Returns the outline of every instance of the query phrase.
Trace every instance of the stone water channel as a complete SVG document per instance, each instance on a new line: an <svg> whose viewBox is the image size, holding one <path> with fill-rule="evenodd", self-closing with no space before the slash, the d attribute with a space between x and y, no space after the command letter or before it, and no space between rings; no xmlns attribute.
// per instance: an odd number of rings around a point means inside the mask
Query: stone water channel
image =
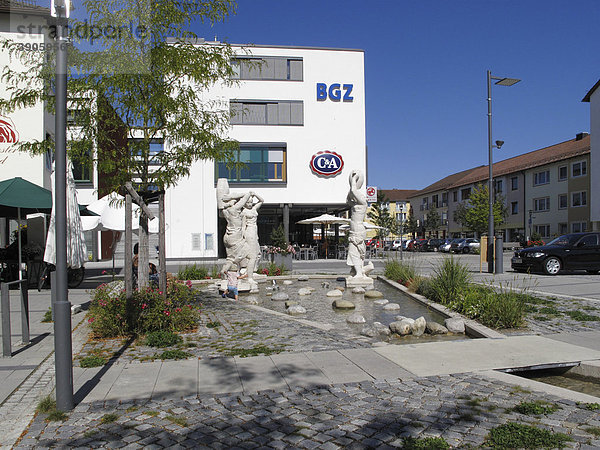
<svg viewBox="0 0 600 450"><path fill-rule="evenodd" d="M305 314L296 317L305 319L315 322L332 325L334 330L359 335L366 325L371 325L375 322L379 322L386 326L395 321L399 320L398 316L416 319L422 316L428 322L432 321L443 325L445 317L416 301L397 289L379 280L375 280L374 289L383 293L382 298L399 305L399 309L393 310L386 310L383 305L376 303L375 299L365 298L364 294L358 294L352 293L352 289L345 289L342 294L342 298L351 302L356 306L354 310L340 310L332 307L333 302L336 298L326 296L328 292L339 287L344 287L345 283L334 278L325 279L317 278L311 278L307 281L290 280L292 284L284 284L284 280L277 280L276 288L269 282L259 284L260 293L250 294L240 294L240 301L249 301L267 309L286 314L286 301L272 301L273 294L280 292L286 293L289 297L289 301L296 302L307 310ZM470 338L463 334L455 334L433 335L426 333L421 336L400 336L393 334L389 341L393 344L409 344L448 340L460 340ZM363 324L353 324L347 322L347 318L354 313L362 315L367 321ZM312 295L299 295L298 291L302 288L313 288Z"/></svg>

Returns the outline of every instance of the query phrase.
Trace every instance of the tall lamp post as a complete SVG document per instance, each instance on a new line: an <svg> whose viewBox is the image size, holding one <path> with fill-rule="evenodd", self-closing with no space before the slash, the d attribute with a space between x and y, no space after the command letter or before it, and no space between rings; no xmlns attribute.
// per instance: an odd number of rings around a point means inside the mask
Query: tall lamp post
<svg viewBox="0 0 600 450"><path fill-rule="evenodd" d="M495 84L503 86L511 86L521 81L520 79L492 76L491 71L487 70L487 94L488 116L488 148L489 170L489 179L488 183L489 199L488 235L487 255L488 261L488 273L494 273L494 220L493 209L494 201L493 178L493 148L499 148L505 143L502 141L496 141L496 145L492 145L492 109L491 86L492 80L497 80Z"/></svg>

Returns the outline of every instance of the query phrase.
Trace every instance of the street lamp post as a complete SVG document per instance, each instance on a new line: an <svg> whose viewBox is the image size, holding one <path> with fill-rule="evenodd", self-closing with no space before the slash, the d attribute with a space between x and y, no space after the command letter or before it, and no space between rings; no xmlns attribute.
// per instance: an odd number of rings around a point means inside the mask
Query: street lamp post
<svg viewBox="0 0 600 450"><path fill-rule="evenodd" d="M499 148L503 145L504 141L496 141L496 145L492 145L492 109L491 86L491 80L497 80L495 85L511 86L522 80L513 78L499 77L492 76L491 71L487 70L487 94L488 116L488 149L489 171L489 179L488 183L489 199L488 234L487 256L488 260L488 273L494 273L494 220L493 209L494 201L493 178L493 148Z"/></svg>

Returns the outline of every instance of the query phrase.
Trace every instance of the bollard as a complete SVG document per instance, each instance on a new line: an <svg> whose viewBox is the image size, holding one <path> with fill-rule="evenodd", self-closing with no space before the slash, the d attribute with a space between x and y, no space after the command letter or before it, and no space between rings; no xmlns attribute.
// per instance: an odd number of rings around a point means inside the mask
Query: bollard
<svg viewBox="0 0 600 450"><path fill-rule="evenodd" d="M22 338L22 342L25 346L30 343L30 328L29 313L28 290L28 282L26 278L21 281L20 285L21 299L21 320Z"/></svg>
<svg viewBox="0 0 600 450"><path fill-rule="evenodd" d="M503 274L503 236L498 236L495 240L495 274Z"/></svg>
<svg viewBox="0 0 600 450"><path fill-rule="evenodd" d="M1 294L0 293L1 301L1 309L0 307L2 318L2 339L3 357L8 357L12 356L11 341L11 333L10 310L10 302L9 283L2 283L0 288Z"/></svg>

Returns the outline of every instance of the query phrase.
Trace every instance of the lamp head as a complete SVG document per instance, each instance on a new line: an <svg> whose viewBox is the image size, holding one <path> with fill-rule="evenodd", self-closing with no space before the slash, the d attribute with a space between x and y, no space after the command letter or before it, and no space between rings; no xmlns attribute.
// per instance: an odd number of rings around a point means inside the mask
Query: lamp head
<svg viewBox="0 0 600 450"><path fill-rule="evenodd" d="M500 149L503 146L504 142L505 141L500 140L496 140L496 148Z"/></svg>

